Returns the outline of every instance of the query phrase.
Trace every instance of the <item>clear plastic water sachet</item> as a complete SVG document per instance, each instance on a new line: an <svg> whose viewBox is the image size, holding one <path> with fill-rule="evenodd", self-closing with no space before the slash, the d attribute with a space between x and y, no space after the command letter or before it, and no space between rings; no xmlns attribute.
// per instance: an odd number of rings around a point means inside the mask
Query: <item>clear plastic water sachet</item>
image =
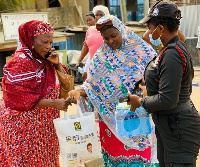
<svg viewBox="0 0 200 167"><path fill-rule="evenodd" d="M146 110L142 107L137 108L134 112L130 111L130 107L126 102L124 103L119 103L116 108L115 119L116 117L116 127L117 135L120 137L130 137L142 135L146 134L150 134L152 130L150 120L149 115Z"/></svg>

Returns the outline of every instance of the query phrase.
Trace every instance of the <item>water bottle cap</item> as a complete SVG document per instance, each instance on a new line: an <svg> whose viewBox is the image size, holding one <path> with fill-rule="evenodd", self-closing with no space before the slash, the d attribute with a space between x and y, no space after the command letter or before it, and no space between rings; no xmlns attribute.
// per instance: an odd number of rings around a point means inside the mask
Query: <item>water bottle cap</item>
<svg viewBox="0 0 200 167"><path fill-rule="evenodd" d="M200 85L197 83L192 83L192 86L197 87Z"/></svg>
<svg viewBox="0 0 200 167"><path fill-rule="evenodd" d="M130 108L130 105L127 105L123 108L128 109Z"/></svg>

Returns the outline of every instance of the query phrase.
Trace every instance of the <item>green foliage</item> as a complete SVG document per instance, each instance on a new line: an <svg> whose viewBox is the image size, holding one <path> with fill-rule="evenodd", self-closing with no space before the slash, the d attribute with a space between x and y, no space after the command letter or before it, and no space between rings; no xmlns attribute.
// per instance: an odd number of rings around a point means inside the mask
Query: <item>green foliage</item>
<svg viewBox="0 0 200 167"><path fill-rule="evenodd" d="M8 9L8 6L6 1L2 0L1 2L0 0L0 11L2 11Z"/></svg>
<svg viewBox="0 0 200 167"><path fill-rule="evenodd" d="M20 9L21 8L23 7L21 6L27 5L27 4L35 2L35 0L0 0L0 13L7 13L16 11Z"/></svg>

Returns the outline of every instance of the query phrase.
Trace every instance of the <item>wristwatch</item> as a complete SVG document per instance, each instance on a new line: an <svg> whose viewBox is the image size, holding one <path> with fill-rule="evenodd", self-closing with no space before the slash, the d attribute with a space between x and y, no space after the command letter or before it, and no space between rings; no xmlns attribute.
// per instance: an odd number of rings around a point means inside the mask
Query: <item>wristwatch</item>
<svg viewBox="0 0 200 167"><path fill-rule="evenodd" d="M144 103L144 99L146 98L142 98L140 102L140 104L142 107Z"/></svg>

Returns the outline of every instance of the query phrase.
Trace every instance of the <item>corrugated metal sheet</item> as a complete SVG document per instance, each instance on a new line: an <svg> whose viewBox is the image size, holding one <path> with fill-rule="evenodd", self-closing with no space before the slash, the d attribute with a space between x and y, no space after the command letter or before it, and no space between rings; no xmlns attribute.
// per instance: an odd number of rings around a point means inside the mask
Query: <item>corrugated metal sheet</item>
<svg viewBox="0 0 200 167"><path fill-rule="evenodd" d="M187 45L187 49L190 54L191 54L192 60L194 66L200 65L199 61L198 50L196 47L197 41L197 37L187 37L186 40L185 44Z"/></svg>
<svg viewBox="0 0 200 167"><path fill-rule="evenodd" d="M75 32L75 35L69 38L67 38L67 50L82 50L83 44L83 43L85 40L85 32Z"/></svg>
<svg viewBox="0 0 200 167"><path fill-rule="evenodd" d="M56 47L60 47L57 49L62 50L66 50L66 41L62 41L64 42L57 42L52 44L53 47L58 46Z"/></svg>
<svg viewBox="0 0 200 167"><path fill-rule="evenodd" d="M189 6L183 6L178 8L182 11L181 12L182 17L180 27L181 32L186 36L184 37L196 37L197 35L197 29L200 24L200 5L193 5Z"/></svg>

